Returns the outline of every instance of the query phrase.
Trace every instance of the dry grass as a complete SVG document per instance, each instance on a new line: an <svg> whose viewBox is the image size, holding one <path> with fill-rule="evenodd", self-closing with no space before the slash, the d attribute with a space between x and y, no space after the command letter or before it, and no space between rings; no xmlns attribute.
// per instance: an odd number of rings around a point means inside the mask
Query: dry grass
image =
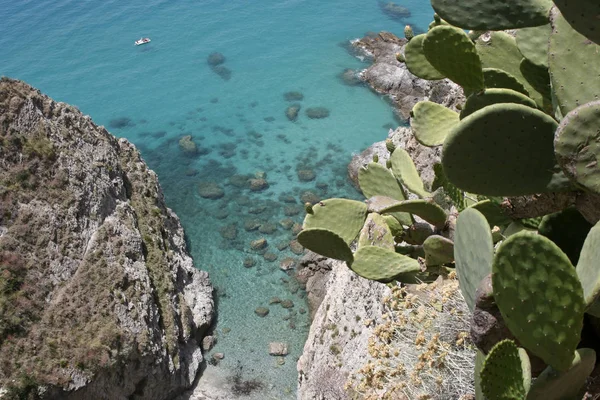
<svg viewBox="0 0 600 400"><path fill-rule="evenodd" d="M383 321L375 327L374 334L369 340L369 352L372 358L356 374L352 375L346 384L346 389L358 399L441 399L445 400L470 398L474 392L473 372L476 349L469 341L470 314L458 287L458 281L451 279L434 283L407 287L396 286L392 288L392 295L384 300L387 311L383 316Z"/></svg>

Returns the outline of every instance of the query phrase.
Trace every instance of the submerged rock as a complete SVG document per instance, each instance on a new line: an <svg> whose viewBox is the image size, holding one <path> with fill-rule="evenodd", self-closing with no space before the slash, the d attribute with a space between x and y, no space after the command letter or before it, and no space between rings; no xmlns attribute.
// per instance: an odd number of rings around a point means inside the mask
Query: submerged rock
<svg viewBox="0 0 600 400"><path fill-rule="evenodd" d="M289 257L287 257L281 261L280 264L280 269L284 271L288 271L295 268L296 264L296 259Z"/></svg>
<svg viewBox="0 0 600 400"><path fill-rule="evenodd" d="M273 356L284 356L288 354L288 346L286 343L278 342L272 342L270 343L269 344L269 354Z"/></svg>
<svg viewBox="0 0 600 400"><path fill-rule="evenodd" d="M330 110L324 107L309 107L311 108L307 108L305 112L308 117L312 119L322 119L328 117L330 114Z"/></svg>
<svg viewBox="0 0 600 400"><path fill-rule="evenodd" d="M269 186L268 182L264 179L250 179L249 182L249 186L250 190L255 191L262 191L268 188Z"/></svg>
<svg viewBox="0 0 600 400"><path fill-rule="evenodd" d="M224 63L226 60L225 56L222 53L218 52L214 52L208 55L207 62L210 66L216 66Z"/></svg>
<svg viewBox="0 0 600 400"><path fill-rule="evenodd" d="M116 118L109 121L109 127L115 129L119 129L136 126L135 125L135 123L128 117L118 117L120 118Z"/></svg>
<svg viewBox="0 0 600 400"><path fill-rule="evenodd" d="M193 156L198 154L198 148L196 144L193 140L191 135L186 135L181 138L178 142L178 144L180 149L184 154Z"/></svg>
<svg viewBox="0 0 600 400"><path fill-rule="evenodd" d="M399 5L393 2L389 2L379 1L379 5L382 11L391 18L397 20L402 20L410 17L411 13L409 9L405 7Z"/></svg>
<svg viewBox="0 0 600 400"><path fill-rule="evenodd" d="M284 94L284 99L287 101L302 101L304 97L304 96L301 92L297 91L290 91L285 93Z"/></svg>
<svg viewBox="0 0 600 400"><path fill-rule="evenodd" d="M358 73L358 72L352 69L346 68L339 76L340 80L345 84L349 86L355 86L362 85L363 81L359 78Z"/></svg>
<svg viewBox="0 0 600 400"><path fill-rule="evenodd" d="M256 263L256 260L248 257L244 259L243 265L245 268L249 268L253 267Z"/></svg>
<svg viewBox="0 0 600 400"><path fill-rule="evenodd" d="M297 171L298 179L303 182L308 182L313 181L316 177L316 173L311 169L301 169Z"/></svg>
<svg viewBox="0 0 600 400"><path fill-rule="evenodd" d="M260 317L264 317L269 314L269 308L265 307L259 307L255 309L255 314L256 314Z"/></svg>
<svg viewBox="0 0 600 400"><path fill-rule="evenodd" d="M198 184L198 191L200 196L204 198L211 199L215 200L224 197L224 191L217 183L213 182L202 182Z"/></svg>
<svg viewBox="0 0 600 400"><path fill-rule="evenodd" d="M265 249L268 245L268 243L266 239L265 238L261 238L256 240L255 240L250 243L250 246L252 250L260 250Z"/></svg>
<svg viewBox="0 0 600 400"><path fill-rule="evenodd" d="M0 197L1 222L0 259L4 274L13 275L22 285L5 288L0 294L1 336L0 347L0 387L18 393L42 393L48 399L121 399L139 396L156 400L169 399L192 385L203 359L200 343L213 318L212 288L207 273L196 269L186 249L183 229L177 216L165 205L156 174L148 169L134 145L124 139L117 139L72 106L55 102L23 82L2 78L0 84L0 134L3 140L0 156L0 182L16 182L16 175L27 169L35 173L19 179L20 184L12 189L9 197ZM36 152L24 152L23 146L35 148ZM7 333L16 331L7 341Z"/></svg>
<svg viewBox="0 0 600 400"><path fill-rule="evenodd" d="M226 81L230 80L232 76L232 71L228 68L223 65L217 65L212 67L211 66L212 71L216 73L221 78Z"/></svg>
<svg viewBox="0 0 600 400"><path fill-rule="evenodd" d="M285 112L286 117L291 121L296 121L300 110L301 110L301 106L299 104L295 104L288 107L287 108Z"/></svg>

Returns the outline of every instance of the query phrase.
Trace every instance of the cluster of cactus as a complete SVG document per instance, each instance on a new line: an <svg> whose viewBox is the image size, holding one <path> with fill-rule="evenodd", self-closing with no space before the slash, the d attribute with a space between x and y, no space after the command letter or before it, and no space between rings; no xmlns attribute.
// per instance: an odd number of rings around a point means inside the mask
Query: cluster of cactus
<svg viewBox="0 0 600 400"><path fill-rule="evenodd" d="M385 167L379 163L378 157L359 171L358 179L360 187L367 200L363 202L353 200L336 198L324 200L315 205L307 204L303 229L298 235L298 240L304 247L328 257L345 261L350 268L362 277L387 283L393 280L414 281L417 276L423 279L430 273L437 276L440 266L453 262L453 243L448 237L448 212L434 201L432 194L426 191L412 160L404 149L394 147L390 141L387 145L390 155ZM413 199L408 199L407 191L413 193ZM415 215L422 221L416 221ZM421 256L421 263L416 256Z"/></svg>
<svg viewBox="0 0 600 400"><path fill-rule="evenodd" d="M595 366L596 356L593 349L580 348L584 321L600 336L600 224L594 214L583 215L573 207L546 216L533 208L531 218L516 220L504 212L505 197L567 192L579 199L600 196L600 2L596 0L513 0L509 6L505 0L431 0L436 13L427 33L413 36L408 30L405 51L397 57L414 75L427 80L450 79L463 88L466 102L455 110L429 101L418 102L412 110L410 124L416 139L425 146L442 146L442 163L434 166L436 177L432 190L438 188L452 200L453 209L440 200L439 192L428 193L407 153L389 146L391 154L385 168L374 160L359 173L359 184L367 199L366 204L342 199L330 199L310 209L298 239L310 250L343 260L360 275L373 280L407 282L426 273L441 273L433 266L455 267L466 305L474 312L494 308L503 329L492 345L475 342L480 348L475 371L477 399L576 399ZM414 221L416 215L430 224L426 227ZM419 200L407 200L406 192L411 192ZM461 211L455 224L451 210Z"/></svg>

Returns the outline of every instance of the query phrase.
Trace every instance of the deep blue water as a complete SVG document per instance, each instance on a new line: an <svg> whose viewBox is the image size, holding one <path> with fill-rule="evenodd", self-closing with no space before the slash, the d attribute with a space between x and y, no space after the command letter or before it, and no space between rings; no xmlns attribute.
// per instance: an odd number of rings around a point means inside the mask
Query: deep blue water
<svg viewBox="0 0 600 400"><path fill-rule="evenodd" d="M278 223L287 216L280 196L290 196L301 207L300 196L307 190L320 197L355 197L359 194L347 183L345 168L352 154L385 137L390 126L399 125L386 101L363 86L346 86L338 76L345 68L362 69L368 66L347 51L348 40L363 36L368 31L388 30L401 35L405 24L412 24L417 31L425 28L433 15L428 0L408 0L401 3L413 13L410 18L394 19L383 12L377 0L346 0L180 1L152 0L146 1L0 0L0 74L24 80L57 100L74 104L118 137L126 137L138 146L150 167L158 173L168 204L181 217L197 267L209 271L217 291L219 311L217 329L218 343L213 351L226 354L219 367L226 376L241 367L244 378L260 378L266 382L263 398L294 398L296 382L296 364L310 325L304 295L292 277L279 269L279 262L286 257L299 257L286 249L280 251L276 245L293 240L293 234ZM258 193L235 187L228 182L232 174L251 174L266 171L270 189ZM291 90L303 92L302 108L296 122L289 121L283 112L290 104L282 95ZM206 57L214 51L222 52L231 75L225 80L209 67ZM219 200L202 199L197 191L199 182L215 182L223 188L225 196ZM291 350L283 366L267 353L269 341L287 341ZM191 157L183 154L176 142L186 134L209 153ZM249 250L250 240L265 237L277 261L269 261ZM246 232L243 224L250 218L277 225L275 233ZM323 119L309 119L303 111L316 105L328 108L331 116ZM295 170L309 168L317 173L313 182L300 182ZM273 296L294 301L292 310L268 303ZM220 231L235 224L238 236L231 240L223 238ZM136 48L132 42L142 36L151 36L152 43ZM255 307L268 306L271 312L263 319L254 314ZM243 262L248 256L257 262L252 268L243 268ZM301 223L302 213L288 218Z"/></svg>

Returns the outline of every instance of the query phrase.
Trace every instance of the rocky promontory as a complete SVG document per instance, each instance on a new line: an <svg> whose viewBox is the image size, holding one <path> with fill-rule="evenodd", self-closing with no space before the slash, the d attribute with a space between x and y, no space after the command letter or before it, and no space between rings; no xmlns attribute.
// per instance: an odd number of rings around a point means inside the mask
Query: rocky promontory
<svg viewBox="0 0 600 400"><path fill-rule="evenodd" d="M117 139L74 107L54 101L23 82L2 78L0 82L0 398L85 399L169 399L189 388L196 378L203 358L200 343L213 318L214 306L208 274L195 268L186 248L183 229L178 218L166 205L155 173L149 169L134 146L125 139Z"/></svg>

